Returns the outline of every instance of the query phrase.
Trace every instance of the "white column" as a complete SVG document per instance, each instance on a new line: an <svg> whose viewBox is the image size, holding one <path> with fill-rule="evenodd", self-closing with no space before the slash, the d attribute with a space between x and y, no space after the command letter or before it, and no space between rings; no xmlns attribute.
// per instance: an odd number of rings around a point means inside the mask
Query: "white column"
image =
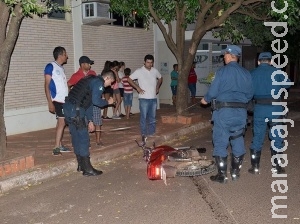
<svg viewBox="0 0 300 224"><path fill-rule="evenodd" d="M65 19L67 22L71 22L72 19L71 12L66 12L65 15ZM69 7L71 6L71 0L64 0L64 6Z"/></svg>
<svg viewBox="0 0 300 224"><path fill-rule="evenodd" d="M158 30L156 29L159 29L155 23L152 23L153 28L154 40L153 39L154 43L154 50L153 48L154 54L153 53L154 59L154 67L159 70L160 68L159 69L159 64L157 60L159 58L158 55L159 51L158 53L157 41L158 42L157 34L158 36ZM158 94L157 97L157 109L160 109L160 102L159 95L161 94Z"/></svg>
<svg viewBox="0 0 300 224"><path fill-rule="evenodd" d="M78 70L79 66L78 59L83 55L82 36L82 0L72 0L72 14L73 34L73 39L74 55L74 59L73 57L74 63L74 71ZM69 0L65 0L67 1Z"/></svg>

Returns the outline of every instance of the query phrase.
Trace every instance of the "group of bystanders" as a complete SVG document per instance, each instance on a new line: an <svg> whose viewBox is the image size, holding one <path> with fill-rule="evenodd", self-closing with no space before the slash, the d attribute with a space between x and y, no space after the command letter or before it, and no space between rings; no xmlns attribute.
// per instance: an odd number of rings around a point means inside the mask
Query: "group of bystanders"
<svg viewBox="0 0 300 224"><path fill-rule="evenodd" d="M103 70L99 76L91 67L94 63L88 56L81 56L79 59L79 70L67 81L63 66L67 62L68 56L65 48L59 46L53 50L54 62L47 64L44 71L45 83L45 92L48 103L49 112L56 114L57 119L55 145L53 152L53 156L61 155L62 152L71 152L70 149L62 145L62 139L66 123L69 127L72 140L72 144L78 163L77 171L82 171L84 176L93 176L102 174L102 172L93 168L90 162L89 151L90 143L89 132L95 132L97 146L102 146L101 133L102 120L130 118L133 95L133 88L139 93L140 125L142 138L155 135L156 127L156 123L157 95L162 82L161 74L153 67L154 59L152 55L146 55L144 59L144 65L131 74L131 68L126 68L124 62L112 61L106 61ZM112 107L113 113L112 118L107 117L107 111L108 107ZM123 100L125 115L121 114L121 104ZM103 110L103 116L101 116L101 110ZM138 84L133 81L137 80Z"/></svg>

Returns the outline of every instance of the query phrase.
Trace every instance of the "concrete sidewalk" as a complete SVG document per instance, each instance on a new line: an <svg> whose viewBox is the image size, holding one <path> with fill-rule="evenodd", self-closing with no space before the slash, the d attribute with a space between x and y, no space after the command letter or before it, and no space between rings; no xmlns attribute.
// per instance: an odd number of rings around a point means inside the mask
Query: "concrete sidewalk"
<svg viewBox="0 0 300 224"><path fill-rule="evenodd" d="M17 170L20 161L28 159L32 166L31 168L12 173L12 168L2 168L0 172L4 172L1 178L0 174L0 192L3 193L15 188L24 186L37 184L49 178L54 177L67 172L71 172L76 170L77 164L74 153L64 153L60 156L52 156L52 149L54 145L55 129L41 130L43 131L31 132L7 137L7 155L4 161L0 161L1 164L16 163ZM101 137L104 146L101 147L96 145L94 132L90 134L91 144L91 160L94 165L98 163L108 161L121 156L141 150L135 143L135 139L141 140L139 124L139 114L135 114L128 120L124 118L117 120L104 120L102 128L103 131ZM198 115L202 115L201 121L190 125L176 124L168 124L162 123L161 116L172 115L176 115L175 107L162 104L160 108L157 112L157 137L148 140L152 142L155 141L156 145L207 127L211 126L210 121L211 115L210 108L203 108L198 104L191 106L188 110L191 114ZM64 133L63 144L72 149L70 133L67 127ZM123 130L113 131L117 128L127 128Z"/></svg>

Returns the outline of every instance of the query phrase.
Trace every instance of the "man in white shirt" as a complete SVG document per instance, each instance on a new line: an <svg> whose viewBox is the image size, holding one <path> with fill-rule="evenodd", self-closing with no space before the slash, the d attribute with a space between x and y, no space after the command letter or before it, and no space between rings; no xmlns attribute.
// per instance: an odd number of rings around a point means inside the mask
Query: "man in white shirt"
<svg viewBox="0 0 300 224"><path fill-rule="evenodd" d="M153 55L146 55L144 59L144 65L129 76L128 80L129 84L135 88L139 94L140 123L141 134L143 139L148 136L154 136L156 129L156 120L157 100L157 96L158 92L163 80L161 75L157 69L153 67L154 59ZM139 85L138 85L132 80L137 80Z"/></svg>
<svg viewBox="0 0 300 224"><path fill-rule="evenodd" d="M49 112L56 114L57 120L55 142L55 146L53 150L53 156L61 155L61 152L71 152L71 150L66 147L62 145L62 139L65 126L65 122L63 110L63 105L65 102L65 98L68 94L68 89L66 76L64 70L63 65L67 63L68 57L67 53L64 47L58 46L53 50L53 56L55 61L47 64L44 70L44 74L45 80L44 84L45 92L48 103Z"/></svg>

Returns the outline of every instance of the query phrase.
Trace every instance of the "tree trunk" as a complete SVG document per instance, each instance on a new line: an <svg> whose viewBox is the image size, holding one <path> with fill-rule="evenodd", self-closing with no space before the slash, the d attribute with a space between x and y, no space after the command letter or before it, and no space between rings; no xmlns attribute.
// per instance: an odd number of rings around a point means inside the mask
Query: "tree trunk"
<svg viewBox="0 0 300 224"><path fill-rule="evenodd" d="M4 100L5 86L8 74L11 55L4 54L0 49L0 159L4 158L6 154L6 145L7 147L6 128L4 118Z"/></svg>
<svg viewBox="0 0 300 224"><path fill-rule="evenodd" d="M24 16L22 12L21 3L16 4L13 11L14 16L12 16L8 6L2 1L0 1L0 19L1 17L0 24L0 159L4 158L6 154L7 143L5 122L4 119L4 101L5 87L8 75L9 68L12 54L18 38L19 34L20 27Z"/></svg>
<svg viewBox="0 0 300 224"><path fill-rule="evenodd" d="M0 85L0 159L5 157L6 151L6 143L7 145L6 136L6 129L4 119L4 89L5 83L1 78ZM0 73L2 72L3 73L2 69L0 69ZM1 75L2 77L2 74L0 74Z"/></svg>
<svg viewBox="0 0 300 224"><path fill-rule="evenodd" d="M197 37L195 38L193 37L190 43L188 52L185 56L185 53L177 54L183 56L181 57L177 57L179 73L177 91L176 113L179 115L183 115L188 113L189 90L188 87L188 76L195 57L199 43L202 38L205 34L206 30L202 28L199 28ZM178 49L179 52L184 52L184 50Z"/></svg>
<svg viewBox="0 0 300 224"><path fill-rule="evenodd" d="M188 111L186 110L188 106L188 80L187 82L188 78L189 70L183 68L179 70L178 83L177 89L176 108L176 112L178 115L182 115L188 113Z"/></svg>

